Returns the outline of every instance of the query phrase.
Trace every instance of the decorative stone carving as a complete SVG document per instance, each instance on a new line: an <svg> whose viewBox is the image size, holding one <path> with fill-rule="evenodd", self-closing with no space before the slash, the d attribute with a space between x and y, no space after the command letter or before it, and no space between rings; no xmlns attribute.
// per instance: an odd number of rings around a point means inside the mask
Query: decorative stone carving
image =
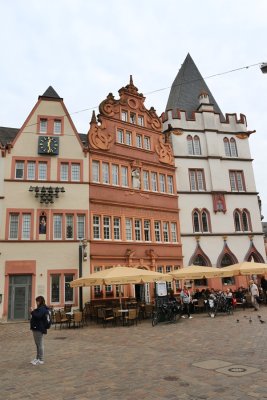
<svg viewBox="0 0 267 400"><path fill-rule="evenodd" d="M106 99L100 103L99 107L100 113L101 114L108 117L113 117L114 115L119 113L119 105L117 99L116 101L112 93L109 93Z"/></svg>
<svg viewBox="0 0 267 400"><path fill-rule="evenodd" d="M106 130L106 127L104 123L100 125L97 124L97 120L96 119L94 111L91 120L89 134L88 133L89 138L89 142L91 146L95 149L108 150L110 149L113 141L113 136L111 133Z"/></svg>
<svg viewBox="0 0 267 400"><path fill-rule="evenodd" d="M155 148L157 153L159 157L160 162L168 164L173 164L173 153L171 145L167 143L165 143L163 134L161 135L158 140L158 143Z"/></svg>
<svg viewBox="0 0 267 400"><path fill-rule="evenodd" d="M140 172L139 168L134 168L136 169L133 169L131 174L132 178L132 185L133 189L140 189L141 187L141 181Z"/></svg>

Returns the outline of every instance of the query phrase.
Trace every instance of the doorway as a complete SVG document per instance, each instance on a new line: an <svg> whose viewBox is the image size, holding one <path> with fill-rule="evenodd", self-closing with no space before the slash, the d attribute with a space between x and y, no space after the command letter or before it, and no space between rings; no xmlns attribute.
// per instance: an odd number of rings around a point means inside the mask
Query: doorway
<svg viewBox="0 0 267 400"><path fill-rule="evenodd" d="M30 315L31 298L32 288L32 275L9 275L9 287L8 310L8 320L28 320Z"/></svg>
<svg viewBox="0 0 267 400"><path fill-rule="evenodd" d="M146 303L150 303L150 290L149 283L145 283L147 284L136 284L135 287L135 296L137 301L139 302Z"/></svg>

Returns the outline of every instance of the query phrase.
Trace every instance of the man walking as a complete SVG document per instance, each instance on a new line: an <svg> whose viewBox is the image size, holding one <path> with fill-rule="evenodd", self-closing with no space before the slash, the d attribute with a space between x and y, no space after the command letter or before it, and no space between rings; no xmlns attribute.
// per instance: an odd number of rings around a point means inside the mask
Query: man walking
<svg viewBox="0 0 267 400"><path fill-rule="evenodd" d="M183 306L183 313L188 315L188 319L192 319L193 318L190 314L190 307L191 299L191 295L188 289L187 290L187 286L184 286L183 290L181 291L180 296L181 302ZM185 318L185 315L183 315L182 318Z"/></svg>

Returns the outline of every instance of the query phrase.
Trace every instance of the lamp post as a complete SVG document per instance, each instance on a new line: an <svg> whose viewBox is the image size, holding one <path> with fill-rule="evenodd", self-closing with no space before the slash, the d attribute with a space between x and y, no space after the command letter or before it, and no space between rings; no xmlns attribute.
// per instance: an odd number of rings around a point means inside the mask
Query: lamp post
<svg viewBox="0 0 267 400"><path fill-rule="evenodd" d="M83 273L83 261L86 261L87 259L87 254L85 250L87 246L87 240L85 239L79 241L79 278L81 278ZM83 288L81 287L79 287L79 307L80 311L83 311Z"/></svg>

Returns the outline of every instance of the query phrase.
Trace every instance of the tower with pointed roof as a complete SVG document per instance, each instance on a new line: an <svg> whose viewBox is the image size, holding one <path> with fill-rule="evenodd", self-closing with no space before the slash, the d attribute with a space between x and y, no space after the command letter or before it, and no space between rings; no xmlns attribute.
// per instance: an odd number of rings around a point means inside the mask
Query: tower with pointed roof
<svg viewBox="0 0 267 400"><path fill-rule="evenodd" d="M261 224L261 219L249 145L249 137L252 132L247 130L247 121L244 115L229 114L223 115L215 99L189 53L183 63L172 85L165 112L162 114L163 130L168 136L173 148L175 160L177 189L179 198L181 238L183 246L184 264L209 265L220 267L246 260L252 260L263 263L266 259ZM242 278L230 279L224 279L223 283L235 287L242 284ZM203 284L208 282L196 282L196 284Z"/></svg>

